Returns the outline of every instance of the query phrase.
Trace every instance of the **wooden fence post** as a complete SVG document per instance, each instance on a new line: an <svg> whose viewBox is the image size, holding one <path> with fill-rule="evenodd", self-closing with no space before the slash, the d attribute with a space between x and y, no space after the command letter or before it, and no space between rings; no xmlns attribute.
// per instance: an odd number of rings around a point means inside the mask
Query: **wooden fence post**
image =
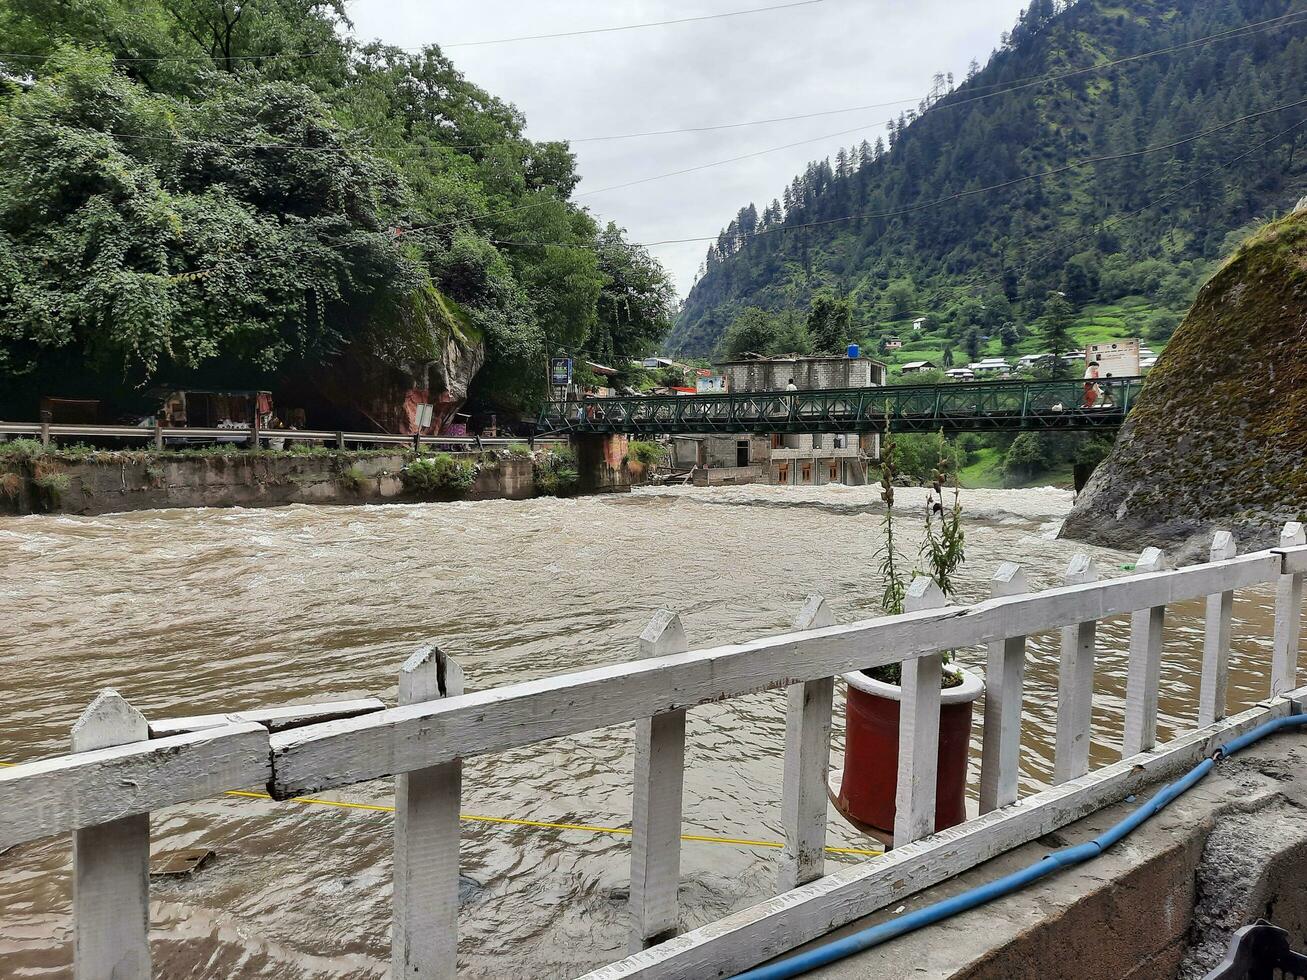
<svg viewBox="0 0 1307 980"><path fill-rule="evenodd" d="M896 848L934 833L939 745L939 722L942 673L942 655L935 653L904 661L902 665L896 809L893 843ZM929 577L921 576L912 581L906 591L904 603L905 612L915 612L944 607L946 600L938 585Z"/></svg>
<svg viewBox="0 0 1307 980"><path fill-rule="evenodd" d="M346 448L345 435L343 431L338 430L336 433L336 447L338 451L344 451Z"/></svg>
<svg viewBox="0 0 1307 980"><path fill-rule="evenodd" d="M50 429L52 418L52 412L48 410L42 410L39 415L40 421L40 433L39 437L43 447L48 447L50 443Z"/></svg>
<svg viewBox="0 0 1307 980"><path fill-rule="evenodd" d="M152 972L148 940L149 918L149 816L148 812L73 831L74 977L78 980L149 980ZM77 753L148 740L148 726L145 718L114 691L107 689L99 693L71 729L71 750Z"/></svg>
<svg viewBox="0 0 1307 980"><path fill-rule="evenodd" d="M1017 636L990 643L987 650L986 685L979 808L982 814L1015 802L1018 796L1020 740L1026 636ZM1024 571L1015 563L1003 561L991 581L991 596L996 598L1028 593L1028 585Z"/></svg>
<svg viewBox="0 0 1307 980"><path fill-rule="evenodd" d="M394 836L392 976L426 980L450 980L456 976L459 899L459 855L461 784L461 761L457 760L397 776ZM461 666L432 644L416 650L402 666L399 678L399 705L408 705L457 696L464 692Z"/></svg>
<svg viewBox="0 0 1307 980"><path fill-rule="evenodd" d="M164 448L164 442L162 422L162 417L156 413L153 423L153 442L155 451L162 451Z"/></svg>
<svg viewBox="0 0 1307 980"><path fill-rule="evenodd" d="M1134 612L1132 616L1123 747L1123 758L1153 749L1156 743L1159 683L1166 606L1162 605ZM1135 567L1140 575L1167 569L1166 557L1161 550L1152 547L1144 549Z"/></svg>
<svg viewBox="0 0 1307 980"><path fill-rule="evenodd" d="M678 898L684 769L686 711L680 708L636 721L630 896L632 921L629 947L633 953L675 936L678 928ZM678 614L666 609L657 612L639 638L639 651L642 658L664 656L687 651L688 643Z"/></svg>
<svg viewBox="0 0 1307 980"><path fill-rule="evenodd" d="M1208 596L1206 604L1204 648L1199 700L1198 725L1203 728L1226 717L1229 654L1231 643L1231 628L1234 592L1230 590ZM1215 533L1208 561L1217 562L1234 558L1237 552L1237 545L1230 531L1220 530Z"/></svg>
<svg viewBox="0 0 1307 980"><path fill-rule="evenodd" d="M1097 622L1092 620L1062 628L1055 758L1053 784L1059 785L1087 773L1090 749ZM1077 554L1071 559L1064 577L1064 585L1069 586L1089 584L1098 581L1097 568L1086 554Z"/></svg>
<svg viewBox="0 0 1307 980"><path fill-rule="evenodd" d="M1298 687L1299 642L1304 594L1304 574L1281 574L1277 583L1271 689L1271 698L1277 698ZM1282 531L1280 538L1280 548L1290 548L1307 544L1307 535L1301 522L1288 522Z"/></svg>
<svg viewBox="0 0 1307 980"><path fill-rule="evenodd" d="M834 677L788 686L782 808L785 844L778 872L778 892L785 892L824 875L827 814L827 780ZM796 618L795 629L801 631L836 625L835 619L823 597L814 594L808 598Z"/></svg>

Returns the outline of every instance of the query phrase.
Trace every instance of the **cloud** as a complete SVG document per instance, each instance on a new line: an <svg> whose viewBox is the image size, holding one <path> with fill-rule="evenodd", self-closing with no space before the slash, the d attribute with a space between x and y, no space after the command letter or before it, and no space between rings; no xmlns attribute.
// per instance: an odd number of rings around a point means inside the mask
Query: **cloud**
<svg viewBox="0 0 1307 980"><path fill-rule="evenodd" d="M909 108L928 91L933 73L951 71L960 79L973 56L983 63L1024 4L1019 0L959 4L954 0L827 0L818 5L716 20L613 33L475 47L448 47L446 52L469 79L524 111L532 139L564 139L726 123L900 100ZM884 122L899 110L887 108L723 131L574 144L582 179L577 199L602 220L614 220L640 242L715 235L744 205L769 203L809 161L832 155L841 147L884 134ZM565 0L437 0L371 0L350 7L358 36L410 47L603 27L738 10L767 4L748 0L621 0L583 5ZM708 246L696 244L659 246L652 251L669 269L684 296ZM843 131L855 132L688 174L603 193L597 189Z"/></svg>

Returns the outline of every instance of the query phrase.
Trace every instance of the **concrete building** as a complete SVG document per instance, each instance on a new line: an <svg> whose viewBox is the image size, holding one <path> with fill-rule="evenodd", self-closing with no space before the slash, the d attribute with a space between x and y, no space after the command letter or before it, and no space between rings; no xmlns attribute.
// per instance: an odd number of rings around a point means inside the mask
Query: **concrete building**
<svg viewBox="0 0 1307 980"><path fill-rule="evenodd" d="M866 461L879 455L879 436L845 433L837 434L709 435L674 438L674 460L678 466L696 466L695 484L764 482L795 485L823 485L829 483L861 485L867 481ZM877 387L885 384L886 366L881 362L865 358L784 356L730 361L714 365L724 379L729 393L785 391L791 382L801 391Z"/></svg>
<svg viewBox="0 0 1307 980"><path fill-rule="evenodd" d="M936 365L932 361L926 360L909 362L903 364L900 370L902 374L913 374L935 369Z"/></svg>

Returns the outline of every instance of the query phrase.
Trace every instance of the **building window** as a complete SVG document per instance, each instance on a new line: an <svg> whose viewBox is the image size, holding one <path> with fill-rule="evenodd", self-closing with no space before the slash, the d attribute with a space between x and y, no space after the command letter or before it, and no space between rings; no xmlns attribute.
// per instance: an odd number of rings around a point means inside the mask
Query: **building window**
<svg viewBox="0 0 1307 980"><path fill-rule="evenodd" d="M783 445L782 436L779 434L771 434L771 449L780 449Z"/></svg>
<svg viewBox="0 0 1307 980"><path fill-rule="evenodd" d="M778 466L777 473L777 482L783 484L789 482L789 463L783 463Z"/></svg>
<svg viewBox="0 0 1307 980"><path fill-rule="evenodd" d="M810 483L812 479L812 462L804 462L802 465L802 481L805 483Z"/></svg>
<svg viewBox="0 0 1307 980"><path fill-rule="evenodd" d="M832 462L829 467L829 479L832 481L837 481L838 477L838 464Z"/></svg>

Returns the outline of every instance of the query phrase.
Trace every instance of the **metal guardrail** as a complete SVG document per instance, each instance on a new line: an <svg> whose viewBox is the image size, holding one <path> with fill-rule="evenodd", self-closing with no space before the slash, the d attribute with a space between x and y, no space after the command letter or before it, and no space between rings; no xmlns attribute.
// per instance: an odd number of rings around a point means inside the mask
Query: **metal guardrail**
<svg viewBox="0 0 1307 980"><path fill-rule="evenodd" d="M185 427L154 427L0 422L0 437L21 436L38 438L44 441L83 438L139 440L154 443L158 449L172 442L223 442L237 444L248 443L251 437L249 429ZM317 442L333 444L344 450L349 444L378 446L494 448L527 442L527 437L478 438L473 436L413 435L316 430L273 429L259 431L258 436L262 447L269 439L290 442ZM534 440L553 443L565 440L557 436Z"/></svg>
<svg viewBox="0 0 1307 980"><path fill-rule="evenodd" d="M537 421L537 434L608 433L647 435L686 433L806 433L885 432L887 415L891 432L1036 430L1041 429L1086 430L1118 427L1132 408L1145 379L1139 378L1099 379L1104 395L1091 407L1084 405L1084 380L975 382L859 388L669 396L593 398L570 402L549 402Z"/></svg>

